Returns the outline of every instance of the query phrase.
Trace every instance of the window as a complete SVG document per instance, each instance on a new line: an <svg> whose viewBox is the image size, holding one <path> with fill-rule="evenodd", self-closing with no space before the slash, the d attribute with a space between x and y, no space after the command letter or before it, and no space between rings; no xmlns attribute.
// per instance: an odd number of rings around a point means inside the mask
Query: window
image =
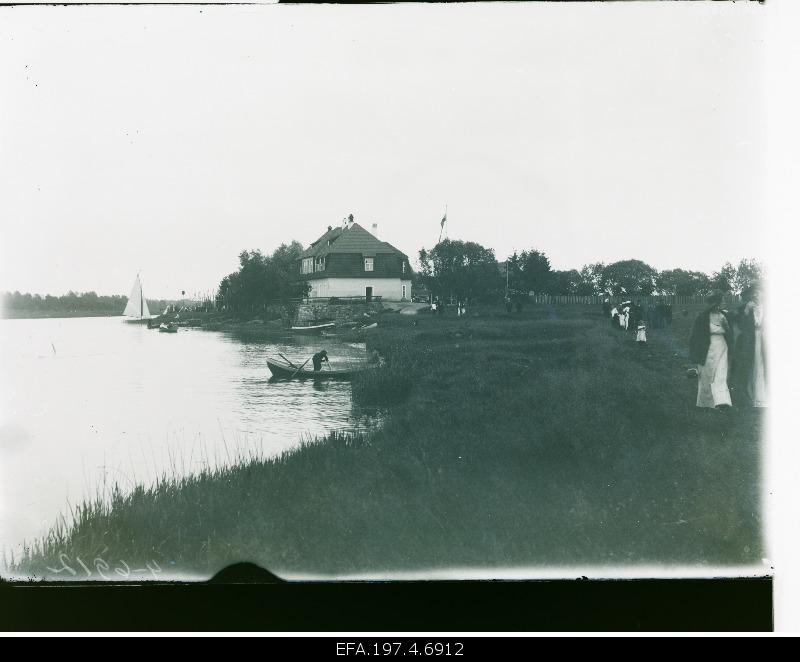
<svg viewBox="0 0 800 662"><path fill-rule="evenodd" d="M316 257L315 267L315 271L324 271L325 269L325 257L318 257L317 259Z"/></svg>
<svg viewBox="0 0 800 662"><path fill-rule="evenodd" d="M364 270L370 272L374 270L374 258L370 257L366 257L365 259L364 257Z"/></svg>
<svg viewBox="0 0 800 662"><path fill-rule="evenodd" d="M306 274L313 273L313 266L314 258L310 257L302 259L301 268L301 273Z"/></svg>
<svg viewBox="0 0 800 662"><path fill-rule="evenodd" d="M402 262L402 274L405 274L406 272L406 264L404 260Z"/></svg>
<svg viewBox="0 0 800 662"><path fill-rule="evenodd" d="M406 298L406 285L403 285L402 288L402 299L405 300Z"/></svg>

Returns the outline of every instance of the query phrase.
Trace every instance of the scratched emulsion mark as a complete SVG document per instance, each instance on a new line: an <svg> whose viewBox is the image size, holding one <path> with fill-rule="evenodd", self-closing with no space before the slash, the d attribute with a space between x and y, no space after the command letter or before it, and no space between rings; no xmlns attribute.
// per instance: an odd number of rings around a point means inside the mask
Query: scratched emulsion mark
<svg viewBox="0 0 800 662"><path fill-rule="evenodd" d="M101 554L90 559L85 560L78 555L73 559L65 553L59 554L58 558L59 564L54 567L47 566L46 569L54 576L59 579L92 580L109 581L148 577L156 580L163 571L157 561L151 560L145 563L143 567L131 567L129 563L123 559L112 559L110 563L103 555L109 550L105 548Z"/></svg>

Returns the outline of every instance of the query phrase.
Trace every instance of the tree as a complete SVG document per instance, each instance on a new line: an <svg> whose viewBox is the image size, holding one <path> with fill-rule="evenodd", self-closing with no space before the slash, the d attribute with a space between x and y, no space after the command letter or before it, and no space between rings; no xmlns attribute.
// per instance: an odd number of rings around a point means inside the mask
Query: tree
<svg viewBox="0 0 800 662"><path fill-rule="evenodd" d="M500 266L500 272L507 285L509 291L515 292L525 290L524 277L522 267L522 260L516 251Z"/></svg>
<svg viewBox="0 0 800 662"><path fill-rule="evenodd" d="M694 271L688 271L681 269L674 269L672 270L665 270L659 273L656 278L656 289L659 293L667 295L692 296L706 296L712 289L711 279L705 273Z"/></svg>
<svg viewBox="0 0 800 662"><path fill-rule="evenodd" d="M583 295L601 295L605 293L607 289L607 283L604 275L605 265L601 262L585 265L580 271L580 281L577 293Z"/></svg>
<svg viewBox="0 0 800 662"><path fill-rule="evenodd" d="M573 295L577 294L581 283L581 274L575 269L563 271L552 271L550 278L550 285L548 289L549 293L553 295Z"/></svg>
<svg viewBox="0 0 800 662"><path fill-rule="evenodd" d="M736 269L732 266L730 262L726 262L717 273L716 271L712 276L711 283L712 289L720 291L724 293L729 293L733 291L735 286L736 273Z"/></svg>
<svg viewBox="0 0 800 662"><path fill-rule="evenodd" d="M309 285L300 278L297 268L297 261L303 249L299 242L294 241L289 244L283 244L276 249L271 256L265 256L260 250L252 251L242 251L239 256L240 265L239 270L223 278L219 286L216 299L218 306L239 314L250 314L264 310L269 303L286 301L292 298L306 296Z"/></svg>
<svg viewBox="0 0 800 662"><path fill-rule="evenodd" d="M429 250L422 248L419 253L419 259L423 281L431 291L441 297L466 298L481 298L500 291L504 287L493 250L473 242L445 239Z"/></svg>
<svg viewBox="0 0 800 662"><path fill-rule="evenodd" d="M551 281L551 276L552 272L550 263L545 253L534 249L520 253L520 263L522 274L522 286L525 291L537 293L543 292L547 292Z"/></svg>
<svg viewBox="0 0 800 662"><path fill-rule="evenodd" d="M653 267L639 260L632 259L617 262L607 265L603 270L603 276L609 289L613 295L618 296L649 295L654 291L657 272Z"/></svg>
<svg viewBox="0 0 800 662"><path fill-rule="evenodd" d="M760 282L763 278L763 266L754 259L747 260L743 258L737 267L733 281L736 293L740 293L745 289Z"/></svg>

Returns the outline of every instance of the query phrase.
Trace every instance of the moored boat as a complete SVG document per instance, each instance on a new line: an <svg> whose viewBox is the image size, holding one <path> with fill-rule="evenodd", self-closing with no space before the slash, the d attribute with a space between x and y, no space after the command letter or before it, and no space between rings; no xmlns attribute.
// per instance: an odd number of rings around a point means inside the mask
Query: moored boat
<svg viewBox="0 0 800 662"><path fill-rule="evenodd" d="M348 379L360 372L374 368L376 365L368 364L350 366L343 368L331 368L327 365L320 370L316 371L306 365L296 365L286 360L272 357L268 357L266 361L269 369L275 379Z"/></svg>
<svg viewBox="0 0 800 662"><path fill-rule="evenodd" d="M295 333L316 333L320 332L324 330L328 330L332 329L336 326L335 322L327 322L325 323L302 326L292 326L291 331Z"/></svg>
<svg viewBox="0 0 800 662"><path fill-rule="evenodd" d="M177 325L173 323L162 323L159 327L159 332L168 333L177 333L178 329Z"/></svg>

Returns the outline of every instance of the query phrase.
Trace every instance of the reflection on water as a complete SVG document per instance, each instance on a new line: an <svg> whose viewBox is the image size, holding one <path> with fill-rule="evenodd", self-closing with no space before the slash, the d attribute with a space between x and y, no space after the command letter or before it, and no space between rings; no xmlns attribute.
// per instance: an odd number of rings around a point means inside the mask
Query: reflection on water
<svg viewBox="0 0 800 662"><path fill-rule="evenodd" d="M164 334L112 318L74 318L68 319L0 320L0 546L16 547L22 539L40 535L67 506L116 482L124 488L154 480L163 474L180 475L252 455L276 455L297 445L301 440L335 430L358 430L375 424L375 416L353 409L349 382L271 381L265 358L280 352L299 365L320 348L328 349L332 368L364 360L364 345L337 343L335 338L305 337L295 338L279 334L269 339L243 340L232 334L181 328L178 334Z"/></svg>

